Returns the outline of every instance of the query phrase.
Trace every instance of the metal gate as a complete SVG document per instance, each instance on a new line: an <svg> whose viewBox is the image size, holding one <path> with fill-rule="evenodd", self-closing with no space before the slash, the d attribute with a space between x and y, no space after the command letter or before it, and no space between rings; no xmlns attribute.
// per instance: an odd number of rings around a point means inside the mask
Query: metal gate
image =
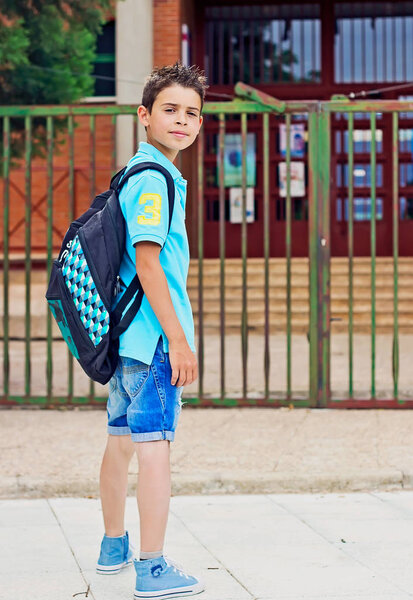
<svg viewBox="0 0 413 600"><path fill-rule="evenodd" d="M407 368L400 387L401 357L407 362L413 316L408 313L399 332L399 228L400 216L399 113L413 113L413 102L353 101L340 97L327 102L281 102L240 83L235 86L237 98L231 102L205 103L204 116L215 124L215 159L211 160L211 148L202 128L198 139L196 193L197 203L198 257L191 260L192 278L196 283L196 322L199 380L184 392L185 401L194 406L413 407L413 385ZM76 119L86 118L90 160L83 167L88 198L105 183L116 166L115 143L116 120L119 115L136 113L136 107L0 107L3 139L3 373L1 404L37 404L45 406L91 404L104 406L106 390L82 382L82 375L53 328L49 313L34 327L38 305L33 292L35 280L45 282L60 238L59 224L80 212L81 203L76 201L76 137ZM345 114L348 145L347 162L348 184L341 208L347 230L346 276L347 298L345 343L337 355L345 356L346 370L345 387L336 388L331 347L335 324L331 303L331 244L336 233L331 223L332 208L331 189L336 183L331 163L331 119ZM392 125L392 257L392 323L385 342L378 336L376 319L377 229L378 204L376 190L377 155L376 146L377 117L389 114ZM369 295L369 352L365 351L366 332L361 343L354 308L355 257L354 248L357 206L354 190L354 114L370 115L370 177L368 283ZM255 264L259 271L248 276L255 255L249 239L248 191L251 156L248 152L249 123L260 133L261 163L252 166L261 180L262 196L254 199L254 210L262 212L262 262ZM24 159L16 165L23 169L25 185L24 226L24 247L20 259L24 271L12 268L19 256L11 251L11 214L19 209L13 178L12 150L19 121L24 120ZM308 238L308 272L300 275L309 319L298 332L294 323L294 272L292 218L297 210L308 210L308 223L304 220L301 234ZM291 130L297 116L306 123L308 163L305 168L308 189L307 204L297 208L292 191L292 173ZM228 239L230 202L225 169L227 131L240 135L241 151L237 170L239 182L231 186L238 189L239 240ZM215 205L218 217L215 234L219 251L218 274L209 275L210 262L204 258L205 239L204 234L205 213L210 201L205 192L208 177L213 177L217 177ZM271 123L275 118L285 126L285 170L284 195L271 202L271 187L281 184L270 168ZM67 163L60 166L67 178L66 200L56 204L55 193L58 175L54 129L56 119L67 119L64 141ZM32 177L35 168L43 170L44 200L44 253L34 245L33 216L40 203ZM34 119L43 118L47 150L43 163L32 163ZM101 117L110 124L103 164L96 160L96 141ZM377 351L387 344L390 335L391 347L382 360L391 377L377 389ZM238 335L228 335L227 301L239 303ZM211 304L219 305L219 327L212 335L207 318ZM25 304L20 329L13 317L13 301ZM277 209L285 212L285 224L276 230L272 216ZM278 247L285 246L283 264L274 262L274 235ZM238 262L232 263L227 254L228 245L239 249ZM232 268L239 268L234 293L228 282ZM362 365L362 390L355 382L355 366ZM412 264L408 255L403 271L409 290L409 269ZM249 283L256 278L258 288L253 291ZM408 353L400 349L401 334ZM249 316L258 312L259 319L255 323ZM274 323L279 308L283 315ZM356 353L363 349L361 360ZM210 288L205 284L210 276Z"/></svg>

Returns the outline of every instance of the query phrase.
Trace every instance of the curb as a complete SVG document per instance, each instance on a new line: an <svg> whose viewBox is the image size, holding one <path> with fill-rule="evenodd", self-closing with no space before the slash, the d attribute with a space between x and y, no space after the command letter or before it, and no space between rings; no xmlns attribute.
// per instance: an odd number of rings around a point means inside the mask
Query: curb
<svg viewBox="0 0 413 600"><path fill-rule="evenodd" d="M413 473L394 469L367 470L335 473L304 473L278 472L258 476L247 473L221 472L199 474L195 476L188 474L172 474L172 496L183 495L244 494L314 493L325 493L373 491L392 491L406 489L413 489ZM79 479L62 481L40 480L18 477L0 477L0 499L23 498L70 497L99 497L99 481L94 479L80 481ZM136 491L136 474L129 475L128 495L133 496Z"/></svg>

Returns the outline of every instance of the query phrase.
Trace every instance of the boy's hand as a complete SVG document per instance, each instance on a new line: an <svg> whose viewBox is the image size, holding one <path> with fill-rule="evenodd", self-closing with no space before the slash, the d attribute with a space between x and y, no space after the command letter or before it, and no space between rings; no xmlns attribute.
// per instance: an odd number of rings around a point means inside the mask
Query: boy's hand
<svg viewBox="0 0 413 600"><path fill-rule="evenodd" d="M198 369L196 355L193 353L186 340L181 341L169 341L169 356L172 372L171 384L179 386L189 385L198 378Z"/></svg>

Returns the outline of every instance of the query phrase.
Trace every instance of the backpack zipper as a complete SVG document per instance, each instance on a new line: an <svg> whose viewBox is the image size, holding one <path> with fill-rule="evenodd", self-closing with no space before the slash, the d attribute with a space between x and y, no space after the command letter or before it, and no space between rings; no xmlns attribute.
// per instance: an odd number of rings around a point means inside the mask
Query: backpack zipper
<svg viewBox="0 0 413 600"><path fill-rule="evenodd" d="M102 285L101 286L101 281L94 266L92 261L89 261L90 254L84 234L81 227L78 232L79 239L81 243L81 246L87 262L89 270L91 271L92 277L100 297L109 313L110 313L111 309L111 305L108 301L108 299Z"/></svg>
<svg viewBox="0 0 413 600"><path fill-rule="evenodd" d="M119 265L122 259L122 256L119 237L117 228L114 219L110 202L110 197L106 205L109 213L113 228L114 229L117 242L118 259Z"/></svg>

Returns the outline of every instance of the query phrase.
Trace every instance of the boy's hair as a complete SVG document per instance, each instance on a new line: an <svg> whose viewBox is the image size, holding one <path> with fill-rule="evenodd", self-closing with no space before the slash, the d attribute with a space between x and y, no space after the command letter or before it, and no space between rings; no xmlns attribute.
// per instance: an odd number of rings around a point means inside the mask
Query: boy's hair
<svg viewBox="0 0 413 600"><path fill-rule="evenodd" d="M193 89L199 94L201 101L201 113L204 104L205 92L207 88L205 74L196 65L186 66L177 61L174 65L165 66L153 69L152 73L146 78L142 96L142 100L141 104L147 108L150 114L151 113L154 101L160 92L165 88L176 84Z"/></svg>

